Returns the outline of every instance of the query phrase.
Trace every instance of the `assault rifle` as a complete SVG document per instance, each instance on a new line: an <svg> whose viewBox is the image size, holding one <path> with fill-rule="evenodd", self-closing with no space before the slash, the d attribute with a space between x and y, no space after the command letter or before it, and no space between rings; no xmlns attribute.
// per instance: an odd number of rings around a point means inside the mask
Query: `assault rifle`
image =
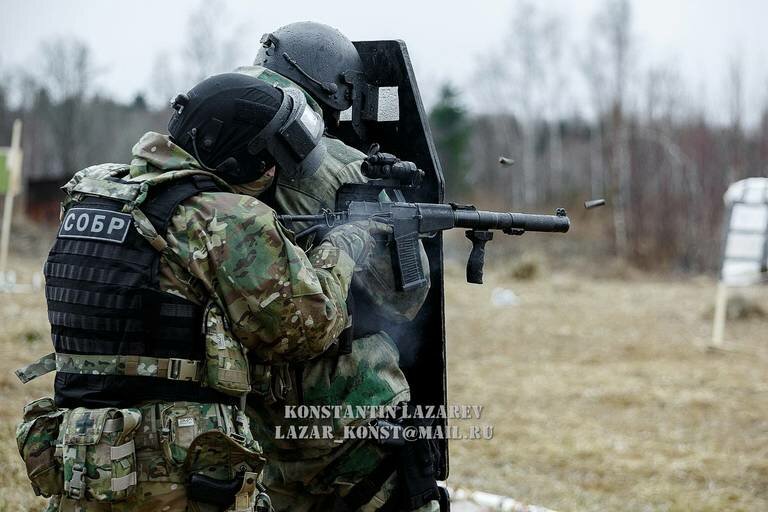
<svg viewBox="0 0 768 512"><path fill-rule="evenodd" d="M309 225L296 234L297 240L348 222L374 220L390 225L393 232L384 240L391 246L398 289L408 290L425 285L428 280L420 258L419 238L432 236L437 232L457 228L467 229L465 235L473 243L466 269L466 278L469 283L482 283L485 251L485 244L493 238L493 231L498 230L508 235L521 235L527 231L542 232L567 232L571 224L564 208L558 208L554 215L547 215L479 210L470 205L407 202L402 191L420 186L424 173L411 162L401 161L391 154L378 152L378 145L374 144L362 166L363 173L370 181L363 183L346 184L339 189L336 200L336 211L326 211L312 215L279 215L279 221L294 227L300 224Z"/></svg>

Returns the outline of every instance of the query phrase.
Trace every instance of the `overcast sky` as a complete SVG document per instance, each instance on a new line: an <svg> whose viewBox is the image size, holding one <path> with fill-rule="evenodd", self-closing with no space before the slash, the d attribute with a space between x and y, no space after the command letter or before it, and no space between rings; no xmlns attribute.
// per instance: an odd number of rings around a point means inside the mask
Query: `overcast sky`
<svg viewBox="0 0 768 512"><path fill-rule="evenodd" d="M315 20L335 26L352 39L404 39L408 45L427 104L434 100L438 84L449 79L466 91L481 77L472 77L477 57L499 46L510 23L516 2L492 0L461 1L433 0L340 1L292 0L278 2L230 0L226 2L223 28L243 35L241 62L249 65L257 48L260 35L292 21ZM99 68L98 89L126 101L139 92L152 93L150 77L158 52L177 54L184 39L189 9L196 9L200 0L141 0L119 1L93 0L0 0L0 66L7 68L35 61L41 42L58 36L75 36L89 43ZM707 105L710 112L722 118L727 110L727 72L730 60L740 58L745 71L745 103L748 116L753 117L768 97L768 0L634 0L634 27L641 67L660 62L679 69L693 97ZM542 9L560 14L568 27L569 58L575 58L585 39L589 21L603 0L541 0L534 3Z"/></svg>

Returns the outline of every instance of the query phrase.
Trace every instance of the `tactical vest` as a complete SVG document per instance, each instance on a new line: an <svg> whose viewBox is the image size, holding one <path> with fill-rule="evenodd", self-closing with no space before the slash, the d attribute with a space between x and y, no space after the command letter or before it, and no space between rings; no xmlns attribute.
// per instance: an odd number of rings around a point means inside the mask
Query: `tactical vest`
<svg viewBox="0 0 768 512"><path fill-rule="evenodd" d="M48 313L55 352L55 402L58 407L126 407L147 400L185 401L216 403L233 403L233 398L200 385L204 357L203 332L203 307L183 298L160 290L159 283L160 254L138 230L132 215L123 211L126 203L117 199L86 194L82 200L70 206L64 213L58 235L44 267ZM202 192L221 190L211 178L203 175L193 175L151 187L140 209L160 236L164 236L177 206L183 201ZM117 178L106 178L114 183L126 184Z"/></svg>

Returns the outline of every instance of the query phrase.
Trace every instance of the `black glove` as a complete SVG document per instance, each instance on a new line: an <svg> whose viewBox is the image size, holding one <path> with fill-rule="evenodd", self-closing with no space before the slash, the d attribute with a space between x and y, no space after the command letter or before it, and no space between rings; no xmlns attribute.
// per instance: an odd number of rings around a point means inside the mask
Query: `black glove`
<svg viewBox="0 0 768 512"><path fill-rule="evenodd" d="M424 176L424 172L417 167L415 163L407 161L402 161L393 154L385 153L379 151L380 148L378 144L373 144L369 150L368 154L361 166L362 173L367 177L371 179L391 179L399 181L404 186L416 187L420 185Z"/></svg>

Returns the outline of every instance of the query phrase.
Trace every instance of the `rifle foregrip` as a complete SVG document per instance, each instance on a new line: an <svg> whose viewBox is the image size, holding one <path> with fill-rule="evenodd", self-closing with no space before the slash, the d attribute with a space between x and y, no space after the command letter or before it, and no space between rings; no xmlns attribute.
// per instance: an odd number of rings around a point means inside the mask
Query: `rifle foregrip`
<svg viewBox="0 0 768 512"><path fill-rule="evenodd" d="M472 249L467 263L466 272L466 276L467 282L475 284L483 284L483 275L485 252L485 244L493 238L493 233L489 231L479 230L469 230L464 234L472 243Z"/></svg>

